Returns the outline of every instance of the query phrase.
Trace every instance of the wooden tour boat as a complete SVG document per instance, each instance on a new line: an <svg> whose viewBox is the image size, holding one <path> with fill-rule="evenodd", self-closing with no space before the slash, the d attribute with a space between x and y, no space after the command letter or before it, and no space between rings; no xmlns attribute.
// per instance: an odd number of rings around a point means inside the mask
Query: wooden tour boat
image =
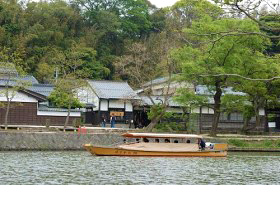
<svg viewBox="0 0 280 200"><path fill-rule="evenodd" d="M118 145L114 147L100 146L96 146L89 144L84 145L85 149L89 151L92 154L98 156L172 156L174 157L178 156L183 157L223 157L227 156L227 144L214 144L203 149L200 148L199 141L202 140L202 136L198 135L190 134L166 134L144 133L128 133L121 135L125 138L123 144Z"/></svg>

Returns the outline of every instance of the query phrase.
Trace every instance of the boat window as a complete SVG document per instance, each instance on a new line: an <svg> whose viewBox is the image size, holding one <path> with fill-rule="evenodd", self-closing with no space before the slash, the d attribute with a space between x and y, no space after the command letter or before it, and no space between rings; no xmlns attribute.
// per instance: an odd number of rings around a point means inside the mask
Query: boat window
<svg viewBox="0 0 280 200"><path fill-rule="evenodd" d="M159 143L159 139L155 139L155 143Z"/></svg>
<svg viewBox="0 0 280 200"><path fill-rule="evenodd" d="M189 141L188 139L186 143L190 143L190 139Z"/></svg>
<svg viewBox="0 0 280 200"><path fill-rule="evenodd" d="M143 142L148 143L150 141L146 138L143 138Z"/></svg>
<svg viewBox="0 0 280 200"><path fill-rule="evenodd" d="M174 143L178 143L178 140L174 140Z"/></svg>
<svg viewBox="0 0 280 200"><path fill-rule="evenodd" d="M170 140L168 139L163 140L166 142L164 143L170 143Z"/></svg>

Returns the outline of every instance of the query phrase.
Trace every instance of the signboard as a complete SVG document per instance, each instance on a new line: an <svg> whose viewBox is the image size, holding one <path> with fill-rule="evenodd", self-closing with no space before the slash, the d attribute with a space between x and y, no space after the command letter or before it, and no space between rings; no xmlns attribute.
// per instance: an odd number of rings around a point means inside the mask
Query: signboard
<svg viewBox="0 0 280 200"><path fill-rule="evenodd" d="M111 117L114 113L114 116L118 116L123 117L124 116L124 112L121 112L111 111L110 114Z"/></svg>

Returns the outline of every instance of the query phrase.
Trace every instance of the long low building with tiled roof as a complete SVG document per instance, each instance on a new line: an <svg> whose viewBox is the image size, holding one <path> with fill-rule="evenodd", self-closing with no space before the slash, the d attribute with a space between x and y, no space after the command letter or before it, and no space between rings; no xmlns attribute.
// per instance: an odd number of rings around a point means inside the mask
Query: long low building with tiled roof
<svg viewBox="0 0 280 200"><path fill-rule="evenodd" d="M128 83L123 81L95 80L87 80L88 85L78 90L78 94L80 101L86 104L90 105L91 103L95 107L87 107L85 116L85 123L97 125L102 121L100 121L103 116L109 122L110 116L114 114L118 123L125 123L133 119L133 103L136 101L140 101L141 99L136 93L129 85Z"/></svg>
<svg viewBox="0 0 280 200"><path fill-rule="evenodd" d="M63 125L68 114L67 109L51 107L49 102L48 97L54 89L54 85L48 84L39 84L35 77L30 75L20 76L17 72L15 67L12 65L7 67L0 66L0 124L4 124L6 110L7 96L11 104L11 108L9 109L8 122L9 125L45 125L47 122L52 125ZM69 123L70 121L71 126L74 119L81 119L81 115L82 111L78 109L71 109Z"/></svg>

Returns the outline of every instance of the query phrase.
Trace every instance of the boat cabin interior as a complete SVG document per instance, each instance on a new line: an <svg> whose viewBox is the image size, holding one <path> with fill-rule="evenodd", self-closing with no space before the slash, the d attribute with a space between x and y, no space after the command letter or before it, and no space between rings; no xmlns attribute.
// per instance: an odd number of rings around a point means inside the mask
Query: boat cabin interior
<svg viewBox="0 0 280 200"><path fill-rule="evenodd" d="M145 138L127 138L123 139L123 142L126 143L179 143L196 144L198 143L198 139L190 138L149 138L143 137Z"/></svg>

